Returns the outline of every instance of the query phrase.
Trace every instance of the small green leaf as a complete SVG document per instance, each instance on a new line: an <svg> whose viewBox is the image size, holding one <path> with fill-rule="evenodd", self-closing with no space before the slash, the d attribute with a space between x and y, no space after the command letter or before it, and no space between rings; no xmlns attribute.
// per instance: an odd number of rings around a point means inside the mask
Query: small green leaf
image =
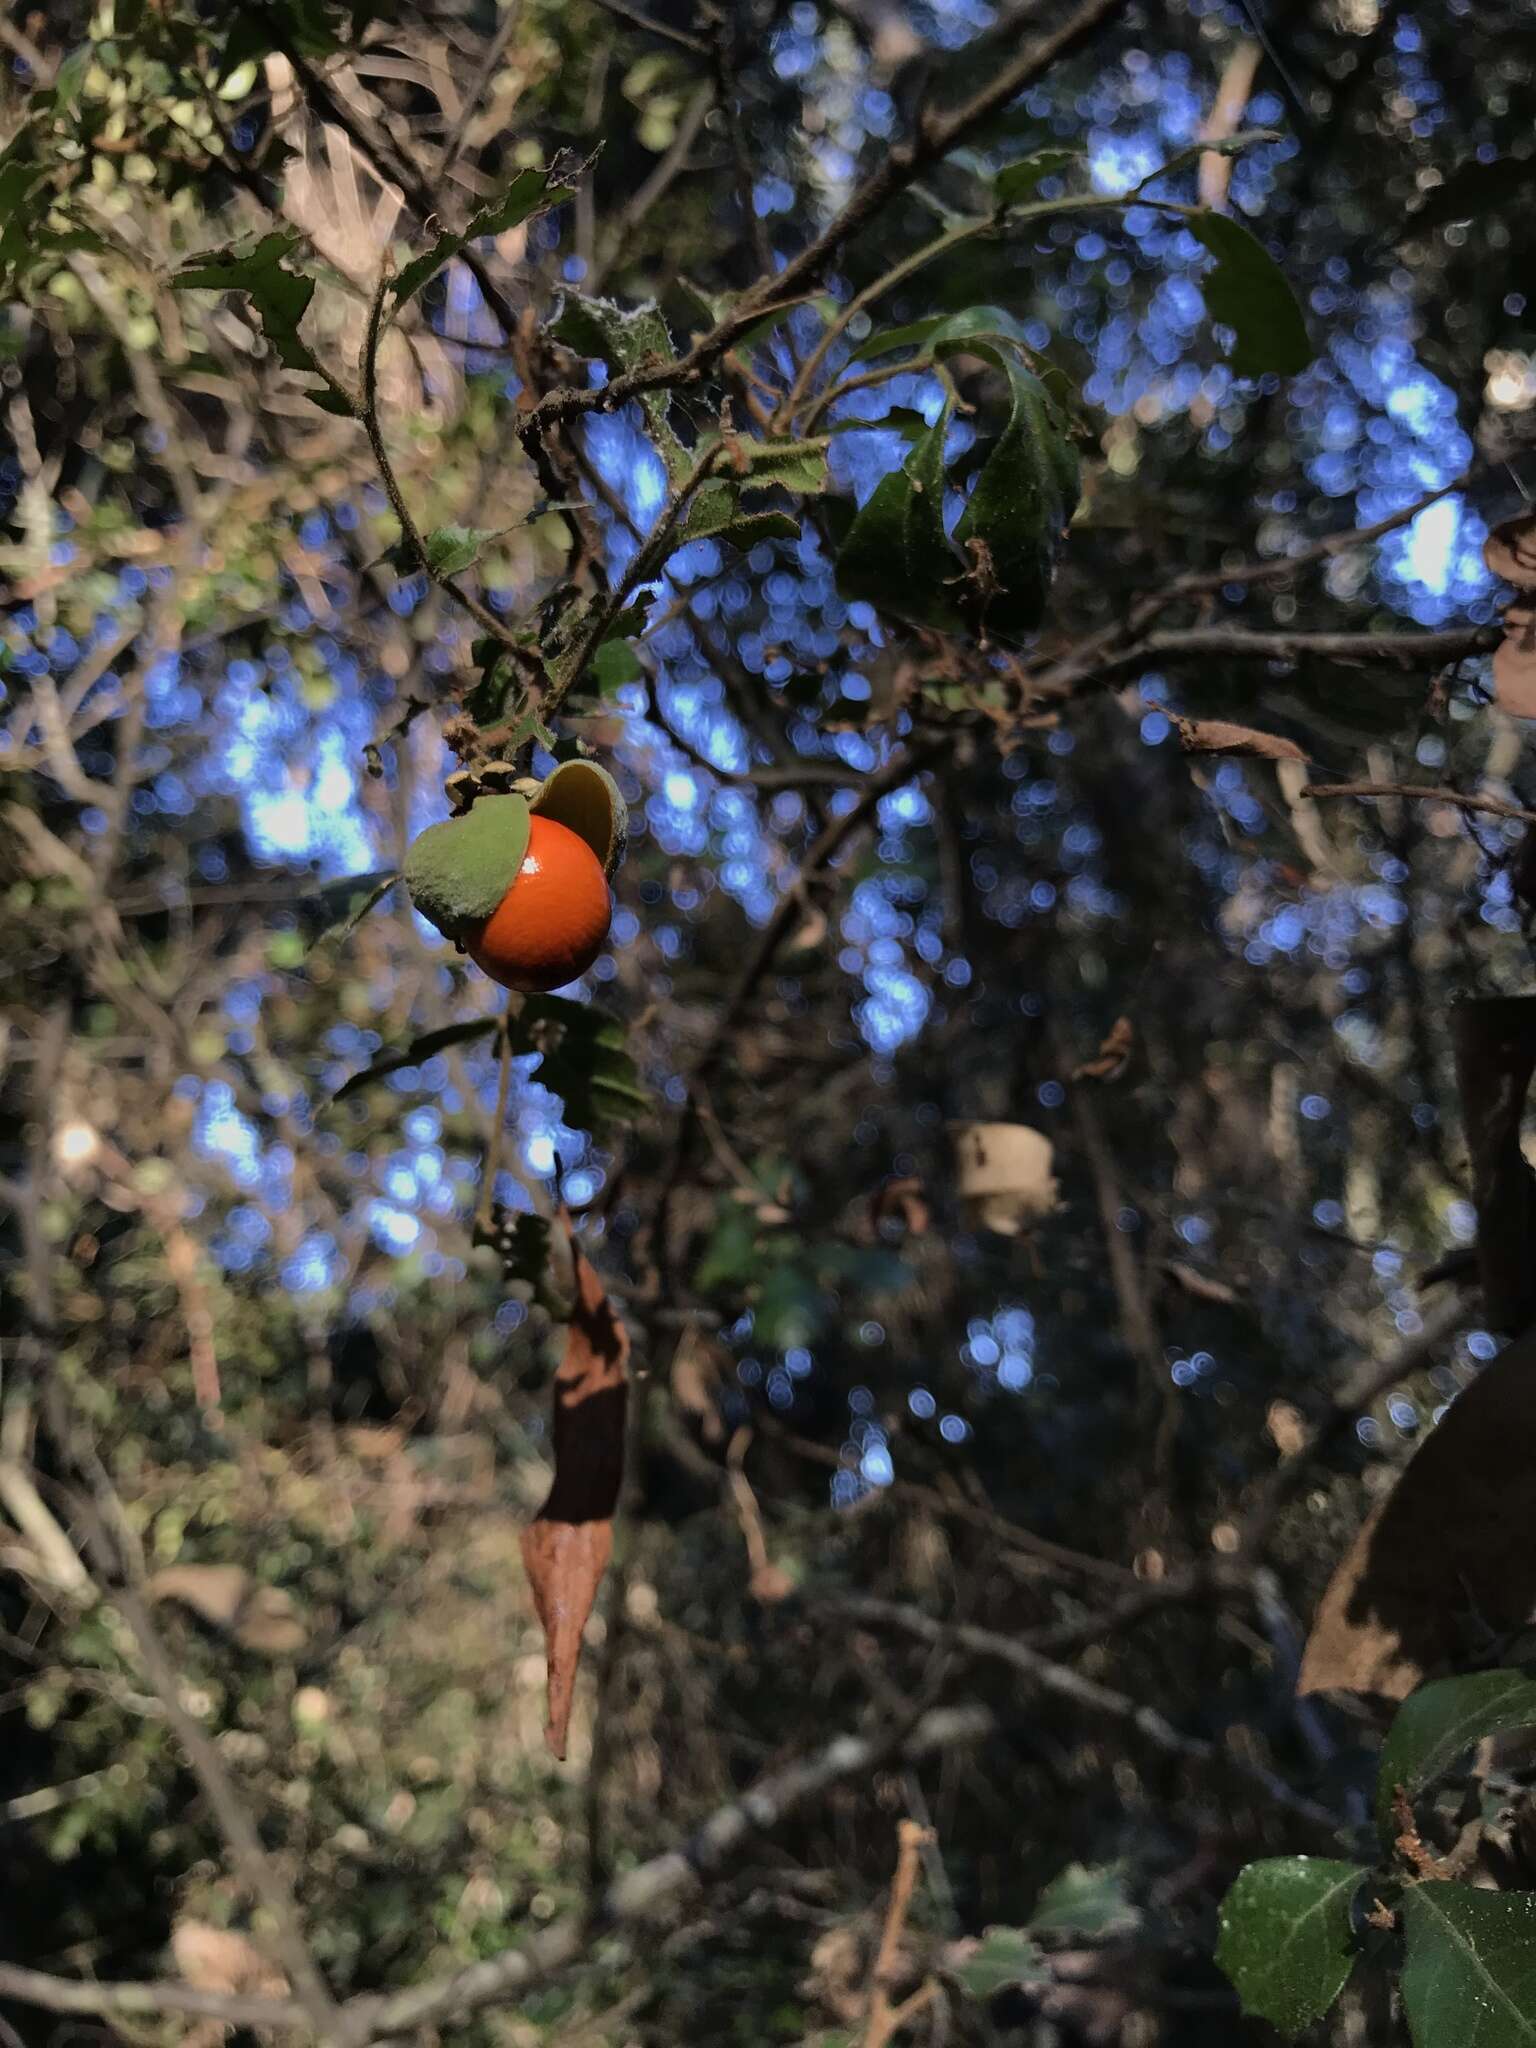
<svg viewBox="0 0 1536 2048"><path fill-rule="evenodd" d="M952 1972L966 1993L978 2000L990 1999L1001 1990L1018 1985L1039 1982L1048 1976L1042 1955L1028 1933L1018 1928L995 1926L986 1929L974 1951Z"/></svg>
<svg viewBox="0 0 1536 2048"><path fill-rule="evenodd" d="M488 1035L498 1028L500 1019L494 1015L455 1023L424 1034L403 1047L382 1054L369 1067L350 1077L336 1092L331 1101L336 1103L404 1068L420 1065L438 1053Z"/></svg>
<svg viewBox="0 0 1536 2048"><path fill-rule="evenodd" d="M731 460L716 465L729 482L733 477L745 488L776 486L797 494L818 494L828 489L827 454L829 435L800 440L768 442L741 438L732 443ZM720 439L719 435L702 436L695 455L700 458Z"/></svg>
<svg viewBox="0 0 1536 2048"><path fill-rule="evenodd" d="M434 529L423 537L428 571L436 578L453 576L474 564L485 544L498 536L498 530L446 525Z"/></svg>
<svg viewBox="0 0 1536 2048"><path fill-rule="evenodd" d="M1086 152L1082 149L1064 146L1043 148L998 170L993 177L994 202L1000 210L1019 204L1029 198L1044 179L1085 158Z"/></svg>
<svg viewBox="0 0 1536 2048"><path fill-rule="evenodd" d="M745 550L765 538L798 538L799 526L789 514L778 511L749 511L743 507L740 491L734 484L721 482L704 484L691 501L676 542L680 546L699 539L724 539Z"/></svg>
<svg viewBox="0 0 1536 2048"><path fill-rule="evenodd" d="M1456 1883L1430 1881L1409 1887L1402 1905L1407 1951L1401 1977L1401 1994L1415 2048L1529 2048L1536 2043L1536 1892L1495 1893Z"/></svg>
<svg viewBox="0 0 1536 2048"><path fill-rule="evenodd" d="M1256 376L1266 372L1293 375L1313 360L1314 354L1300 306L1281 270L1254 235L1229 216L1204 210L1189 217L1189 228L1217 261L1201 282L1210 317L1234 330L1232 367L1241 376Z"/></svg>
<svg viewBox="0 0 1536 2048"><path fill-rule="evenodd" d="M441 233L430 250L403 266L392 287L398 307L404 307L445 264L476 240L508 231L538 213L574 197L573 189L549 183L549 171L530 167L520 172L500 199L480 211L461 234Z"/></svg>
<svg viewBox="0 0 1536 2048"><path fill-rule="evenodd" d="M852 522L837 558L837 583L844 597L866 601L894 616L919 625L952 626L961 618L952 587L965 571L944 530L944 447L949 421L948 409L913 449L902 468L883 478Z"/></svg>
<svg viewBox="0 0 1536 2048"><path fill-rule="evenodd" d="M1347 1979L1355 1956L1350 1907L1365 1871L1352 1863L1299 1856L1253 1862L1241 1872L1222 1903L1216 1960L1236 1988L1246 2014L1266 2019L1292 2039L1328 2011Z"/></svg>
<svg viewBox="0 0 1536 2048"><path fill-rule="evenodd" d="M416 909L449 938L459 940L492 915L515 880L526 852L529 833L529 806L520 794L499 794L479 797L467 812L428 827L410 844L403 875Z"/></svg>
<svg viewBox="0 0 1536 2048"><path fill-rule="evenodd" d="M1034 1936L1043 1933L1072 1933L1096 1938L1135 1928L1140 1916L1128 1895L1119 1867L1090 1867L1071 1862L1043 1890L1030 1917L1029 1930Z"/></svg>
<svg viewBox="0 0 1536 2048"><path fill-rule="evenodd" d="M1536 1678L1518 1670L1500 1669L1435 1682L1421 1688L1409 1697L1396 1715L1381 1754L1376 1799L1376 1818L1384 1833L1392 1831L1395 1789L1400 1786L1410 1800L1485 1736L1536 1726Z"/></svg>
<svg viewBox="0 0 1536 2048"><path fill-rule="evenodd" d="M643 680L645 672L631 645L624 640L612 639L603 643L596 651L591 666L600 694L609 695L625 685Z"/></svg>

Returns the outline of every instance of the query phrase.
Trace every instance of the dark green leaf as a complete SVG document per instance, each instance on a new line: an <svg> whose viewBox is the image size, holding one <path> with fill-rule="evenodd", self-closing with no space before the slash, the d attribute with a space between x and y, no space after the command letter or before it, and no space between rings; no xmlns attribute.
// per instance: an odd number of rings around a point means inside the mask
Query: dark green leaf
<svg viewBox="0 0 1536 2048"><path fill-rule="evenodd" d="M1236 338L1231 357L1233 369L1245 377L1270 372L1291 375L1306 367L1315 355L1300 307L1281 270L1253 234L1229 216L1204 210L1189 217L1190 230L1217 261L1201 282L1210 317L1232 329Z"/></svg>
<svg viewBox="0 0 1536 2048"><path fill-rule="evenodd" d="M484 545L497 537L497 530L482 529L453 525L447 525L434 529L423 537L428 570L435 577L448 577L459 573L475 563Z"/></svg>
<svg viewBox="0 0 1536 2048"><path fill-rule="evenodd" d="M610 694L625 685L642 680L645 672L632 647L624 640L614 639L605 642L598 648L592 662L592 671L601 694Z"/></svg>
<svg viewBox="0 0 1536 2048"><path fill-rule="evenodd" d="M1422 1687L1405 1701L1394 1720L1381 1754L1376 1800L1376 1818L1384 1833L1392 1829L1395 1789L1401 1787L1410 1800L1485 1736L1536 1726L1536 1678L1517 1670L1493 1670L1439 1681Z"/></svg>
<svg viewBox="0 0 1536 2048"><path fill-rule="evenodd" d="M788 513L773 511L749 511L743 507L740 489L732 483L720 482L704 484L691 501L677 540L678 545L706 538L724 539L746 550L764 538L798 538L799 525Z"/></svg>
<svg viewBox="0 0 1536 2048"><path fill-rule="evenodd" d="M350 1077L337 1091L332 1100L338 1104L351 1095L401 1069L419 1065L440 1052L488 1035L497 1029L500 1021L495 1015L452 1024L424 1034L407 1045L382 1054L369 1067Z"/></svg>
<svg viewBox="0 0 1536 2048"><path fill-rule="evenodd" d="M467 811L428 827L409 844L403 873L414 907L444 935L457 941L467 937L494 913L518 875L527 846L530 827L528 804L519 793L481 795Z"/></svg>
<svg viewBox="0 0 1536 2048"><path fill-rule="evenodd" d="M994 1925L986 1929L977 1947L952 1972L961 1986L973 1998L986 2001L1008 1987L1044 1981L1048 1974L1040 1951L1024 1930Z"/></svg>
<svg viewBox="0 0 1536 2048"><path fill-rule="evenodd" d="M578 354L603 361L613 376L672 359L674 352L671 336L659 308L652 302L628 310L611 301L567 293L549 330L553 337ZM668 472L676 479L691 469L693 458L682 446L669 423L670 392L663 387L643 394L640 402Z"/></svg>
<svg viewBox="0 0 1536 2048"><path fill-rule="evenodd" d="M1492 1893L1461 1884L1431 1881L1408 1888L1402 1906L1407 1948L1400 1990L1415 2048L1527 2048L1536 2043L1536 1893Z"/></svg>
<svg viewBox="0 0 1536 2048"><path fill-rule="evenodd" d="M920 625L943 626L956 624L961 616L952 586L965 571L943 529L944 447L949 421L948 410L912 450L902 468L885 477L856 515L843 542L837 561L837 584L844 597L865 600L892 615Z"/></svg>
<svg viewBox="0 0 1536 2048"><path fill-rule="evenodd" d="M1029 1920L1030 1933L1072 1933L1096 1938L1135 1928L1140 1918L1127 1893L1118 1867L1089 1867L1074 1862L1066 1866L1042 1892Z"/></svg>
<svg viewBox="0 0 1536 2048"><path fill-rule="evenodd" d="M267 341L285 367L319 373L319 366L310 348L298 333L298 324L308 307L315 288L314 281L283 268L283 262L302 238L295 232L281 229L193 260L174 273L171 281L177 289L239 290L249 295Z"/></svg>
<svg viewBox="0 0 1536 2048"><path fill-rule="evenodd" d="M816 494L828 489L827 462L828 436L801 440L769 442L740 438L732 444L731 459L717 463L720 474L746 488L776 486L797 494ZM696 452L700 458L718 436L702 437Z"/></svg>
<svg viewBox="0 0 1536 2048"><path fill-rule="evenodd" d="M875 331L853 350L848 359L849 365L909 347L920 347L953 316L937 313L893 329Z"/></svg>
<svg viewBox="0 0 1536 2048"><path fill-rule="evenodd" d="M1040 381L1007 351L996 354L1009 379L1012 404L1009 422L985 463L955 531L955 541L970 553L972 574L968 589L972 610L987 629L1015 635L1031 631L1041 623L1062 541L1079 494L1079 461L1063 430L1062 418Z"/></svg>
<svg viewBox="0 0 1536 2048"><path fill-rule="evenodd" d="M1086 152L1081 149L1063 146L1043 148L998 170L993 179L995 204L1000 208L1006 208L1026 201L1044 179L1085 158Z"/></svg>
<svg viewBox="0 0 1536 2048"><path fill-rule="evenodd" d="M1349 1976L1354 1954L1350 1907L1365 1871L1352 1863L1299 1856L1253 1862L1242 1871L1222 1902L1216 1959L1237 1990L1245 2013L1268 2020L1292 2038L1327 2012Z"/></svg>
<svg viewBox="0 0 1536 2048"><path fill-rule="evenodd" d="M600 1008L551 995L528 996L512 1025L512 1046L515 1056L539 1051L543 1058L534 1078L562 1099L568 1122L591 1132L610 1124L630 1122L648 1111L651 1101L625 1048L623 1025Z"/></svg>
<svg viewBox="0 0 1536 2048"><path fill-rule="evenodd" d="M530 167L518 173L502 198L483 209L472 219L462 234L441 233L430 250L404 266L394 281L393 290L398 306L405 306L446 263L479 238L503 233L540 212L574 197L571 187L549 184L549 171Z"/></svg>

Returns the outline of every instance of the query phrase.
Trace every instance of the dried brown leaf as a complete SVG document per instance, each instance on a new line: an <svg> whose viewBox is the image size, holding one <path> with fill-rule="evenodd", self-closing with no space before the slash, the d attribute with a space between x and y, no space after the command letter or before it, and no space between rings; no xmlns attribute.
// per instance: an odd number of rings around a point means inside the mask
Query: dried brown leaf
<svg viewBox="0 0 1536 2048"><path fill-rule="evenodd" d="M1484 561L1490 572L1525 592L1536 591L1536 513L1526 512L1502 523L1490 531L1483 548Z"/></svg>
<svg viewBox="0 0 1536 2048"><path fill-rule="evenodd" d="M612 1549L612 1518L622 1482L627 1396L628 1334L576 1240L568 1213L560 1215L571 1247L576 1295L563 1358L555 1378L553 1437L555 1473L549 1496L523 1535L522 1552L535 1606L545 1634L548 1671L548 1718L545 1738L554 1756L564 1759L582 1636Z"/></svg>
<svg viewBox="0 0 1536 2048"><path fill-rule="evenodd" d="M1235 1305L1242 1298L1233 1287L1211 1275L1204 1273L1182 1261L1173 1260L1166 1264L1165 1271L1185 1292L1197 1299L1220 1305Z"/></svg>
<svg viewBox="0 0 1536 2048"><path fill-rule="evenodd" d="M1403 1699L1427 1676L1463 1669L1495 1639L1523 1628L1536 1608L1536 1335L1529 1334L1510 1346L1459 1395L1410 1460L1387 1499L1373 1511L1332 1578L1317 1611L1301 1667L1297 1690L1303 1694L1332 1689Z"/></svg>
<svg viewBox="0 0 1536 2048"><path fill-rule="evenodd" d="M1118 1079L1123 1072L1134 1046L1135 1037L1134 1026L1128 1017L1120 1016L1101 1043L1097 1055L1074 1069L1070 1077L1073 1081Z"/></svg>
<svg viewBox="0 0 1536 2048"><path fill-rule="evenodd" d="M1186 753L1238 756L1305 762L1309 757L1295 742L1280 736L1226 721L1189 719L1179 716L1171 716L1181 746Z"/></svg>
<svg viewBox="0 0 1536 2048"><path fill-rule="evenodd" d="M1536 606L1512 604L1503 616L1505 637L1493 655L1492 672L1495 702L1509 715L1525 718L1536 718Z"/></svg>
<svg viewBox="0 0 1536 2048"><path fill-rule="evenodd" d="M187 1564L169 1567L153 1575L144 1588L152 1601L167 1599L181 1603L215 1627L227 1632L232 1631L254 1584L250 1573L240 1566Z"/></svg>

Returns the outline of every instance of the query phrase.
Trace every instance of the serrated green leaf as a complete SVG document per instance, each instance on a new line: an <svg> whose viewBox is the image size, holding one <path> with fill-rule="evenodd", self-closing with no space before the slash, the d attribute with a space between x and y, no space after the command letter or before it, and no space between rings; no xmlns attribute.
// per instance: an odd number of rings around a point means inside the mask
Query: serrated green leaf
<svg viewBox="0 0 1536 2048"><path fill-rule="evenodd" d="M1315 355L1301 309L1282 271L1254 235L1229 216L1204 210L1189 217L1189 229L1217 261L1200 282L1210 317L1233 330L1232 368L1241 376L1256 376L1269 371L1289 376L1305 368Z"/></svg>
<svg viewBox="0 0 1536 2048"><path fill-rule="evenodd" d="M1327 2012L1348 1979L1355 1953L1350 1907L1365 1871L1354 1863L1297 1856L1253 1862L1242 1871L1222 1902L1216 1960L1237 1990L1245 2013L1265 2019L1292 2038Z"/></svg>
<svg viewBox="0 0 1536 2048"><path fill-rule="evenodd" d="M634 308L625 308L612 301L567 292L549 329L553 337L578 354L604 362L613 376L674 357L673 341L659 308L651 301ZM670 392L664 387L641 395L640 403L667 470L675 480L688 473L693 459L680 443L669 422Z"/></svg>
<svg viewBox="0 0 1536 2048"><path fill-rule="evenodd" d="M728 482L705 483L693 497L676 541L679 546L701 539L724 539L745 550L764 538L798 538L799 526L789 514L777 511L750 511L744 508L739 487Z"/></svg>
<svg viewBox="0 0 1536 2048"><path fill-rule="evenodd" d="M868 602L898 618L920 625L953 626L962 616L953 589L965 569L943 530L944 447L949 421L948 409L913 449L902 468L885 477L853 519L837 558L837 585L844 597Z"/></svg>
<svg viewBox="0 0 1536 2048"><path fill-rule="evenodd" d="M732 443L729 459L717 465L726 478L748 488L774 486L799 494L817 494L828 489L827 457L830 435L799 440L770 442L741 438ZM721 441L718 434L701 437L695 456L700 458Z"/></svg>
<svg viewBox="0 0 1536 2048"><path fill-rule="evenodd" d="M1381 1754L1376 1799L1376 1819L1384 1835L1395 1831L1392 1815L1396 1788L1401 1787L1410 1800L1484 1737L1536 1725L1536 1678L1519 1670L1500 1669L1437 1681L1419 1689L1407 1699L1395 1717Z"/></svg>
<svg viewBox="0 0 1536 2048"><path fill-rule="evenodd" d="M1140 1916L1128 1895L1119 1866L1093 1867L1071 1862L1043 1889L1028 1922L1030 1934L1071 1933L1097 1938L1136 1927Z"/></svg>
<svg viewBox="0 0 1536 2048"><path fill-rule="evenodd" d="M497 537L498 530L446 525L434 529L423 537L428 570L435 577L452 576L473 565L485 544Z"/></svg>
<svg viewBox="0 0 1536 2048"><path fill-rule="evenodd" d="M986 2001L1008 1987L1043 1981L1048 1975L1041 1952L1025 1930L994 1925L985 1930L978 1947L952 1972L962 1988L973 1998Z"/></svg>
<svg viewBox="0 0 1536 2048"><path fill-rule="evenodd" d="M195 258L174 273L170 282L178 289L240 290L248 294L267 340L285 367L319 373L319 366L309 346L298 333L298 326L314 294L314 281L284 268L283 261L302 239L295 231L279 230Z"/></svg>
<svg viewBox="0 0 1536 2048"><path fill-rule="evenodd" d="M1022 203L1032 195L1040 182L1071 164L1086 159L1086 150L1067 146L1042 148L998 170L992 180L995 203L1001 209Z"/></svg>
<svg viewBox="0 0 1536 2048"><path fill-rule="evenodd" d="M365 1069L350 1077L336 1092L331 1100L336 1103L404 1068L420 1065L438 1053L488 1035L497 1029L500 1021L497 1016L488 1016L445 1026L422 1035L403 1047L383 1053Z"/></svg>
<svg viewBox="0 0 1536 2048"><path fill-rule="evenodd" d="M1401 1994L1415 2048L1529 2048L1536 2043L1536 1893L1495 1893L1460 1884L1432 1881L1411 1886L1404 1894L1402 1908L1407 1950L1401 1977Z"/></svg>
<svg viewBox="0 0 1536 2048"><path fill-rule="evenodd" d="M392 286L397 307L405 306L445 264L479 238L504 233L540 212L575 197L571 187L549 184L549 171L532 167L519 172L501 198L477 213L462 234L441 233L430 250L403 266Z"/></svg>

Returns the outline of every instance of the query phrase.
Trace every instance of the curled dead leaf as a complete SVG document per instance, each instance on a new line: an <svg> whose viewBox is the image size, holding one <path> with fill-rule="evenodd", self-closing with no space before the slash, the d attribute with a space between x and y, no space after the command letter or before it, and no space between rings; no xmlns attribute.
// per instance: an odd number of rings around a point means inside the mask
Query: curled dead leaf
<svg viewBox="0 0 1536 2048"><path fill-rule="evenodd" d="M1041 1132L1018 1124L977 1122L954 1125L959 1192L976 1224L1003 1235L1016 1235L1053 1212L1057 1204L1057 1183L1053 1175L1053 1146Z"/></svg>
<svg viewBox="0 0 1536 2048"><path fill-rule="evenodd" d="M1194 720L1166 713L1170 716L1183 750L1187 753L1253 757L1304 762L1309 757L1295 742L1278 735L1224 721Z"/></svg>
<svg viewBox="0 0 1536 2048"><path fill-rule="evenodd" d="M1523 591L1536 593L1536 513L1527 512L1503 522L1490 531L1483 547L1484 561L1491 573Z"/></svg>
<svg viewBox="0 0 1536 2048"><path fill-rule="evenodd" d="M1070 1078L1074 1081L1089 1079L1100 1080L1118 1079L1124 1070L1134 1046L1135 1036L1134 1026L1128 1017L1120 1016L1101 1043L1096 1056L1073 1069Z"/></svg>
<svg viewBox="0 0 1536 2048"><path fill-rule="evenodd" d="M612 1518L622 1484L630 1339L577 1240L568 1212L559 1215L572 1252L576 1298L568 1328L564 1356L555 1377L553 1439L555 1472L549 1495L522 1537L522 1552L536 1611L545 1634L548 1672L547 1744L556 1758L564 1758L583 1633L612 1550Z"/></svg>
<svg viewBox="0 0 1536 2048"><path fill-rule="evenodd" d="M1454 1401L1402 1471L1391 1493L1370 1515L1324 1592L1305 1650L1298 1682L1301 1694L1334 1689L1401 1700L1428 1676L1463 1669L1494 1640L1525 1628L1536 1607L1536 1335L1530 1333L1501 1353Z"/></svg>
<svg viewBox="0 0 1536 2048"><path fill-rule="evenodd" d="M1242 1299L1234 1288L1212 1275L1204 1273L1183 1261L1171 1260L1165 1266L1164 1271L1182 1290L1193 1298L1220 1305L1235 1305Z"/></svg>
<svg viewBox="0 0 1536 2048"><path fill-rule="evenodd" d="M1492 673L1495 702L1509 715L1524 718L1536 718L1536 605L1513 603L1503 615L1505 637L1493 654Z"/></svg>

